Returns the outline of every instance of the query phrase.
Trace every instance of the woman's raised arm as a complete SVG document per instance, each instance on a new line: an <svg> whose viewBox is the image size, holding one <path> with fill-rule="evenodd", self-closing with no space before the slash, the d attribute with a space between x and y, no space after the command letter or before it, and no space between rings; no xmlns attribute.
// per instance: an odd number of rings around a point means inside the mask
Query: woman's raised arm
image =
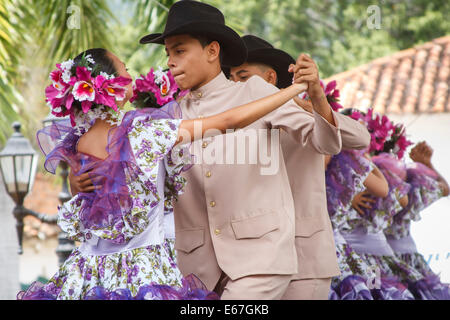
<svg viewBox="0 0 450 320"><path fill-rule="evenodd" d="M204 138L205 131L213 129L220 131L221 134L225 133L227 129L235 129L244 128L269 113L273 111L307 89L307 84L294 84L276 93L261 99L231 109L216 115L201 119L183 120L180 125L179 129L178 138L176 144L181 142L185 143ZM197 127L197 131L201 130L201 136L194 136L194 128Z"/></svg>

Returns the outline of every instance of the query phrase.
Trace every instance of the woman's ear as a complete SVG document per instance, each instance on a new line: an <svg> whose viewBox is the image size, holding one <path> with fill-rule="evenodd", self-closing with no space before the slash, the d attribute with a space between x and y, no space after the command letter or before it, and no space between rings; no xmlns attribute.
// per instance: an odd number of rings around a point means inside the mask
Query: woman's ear
<svg viewBox="0 0 450 320"><path fill-rule="evenodd" d="M209 62L213 62L217 59L220 59L220 49L221 51L220 44L216 41L212 41L207 47L208 60Z"/></svg>

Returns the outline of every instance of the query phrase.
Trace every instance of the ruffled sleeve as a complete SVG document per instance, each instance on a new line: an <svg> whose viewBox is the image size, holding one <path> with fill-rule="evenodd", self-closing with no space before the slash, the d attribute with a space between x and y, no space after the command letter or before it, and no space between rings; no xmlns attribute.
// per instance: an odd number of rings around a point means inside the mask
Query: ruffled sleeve
<svg viewBox="0 0 450 320"><path fill-rule="evenodd" d="M172 102L159 109L154 109L150 108L134 111L126 121L132 120L132 124L128 131L128 135L135 158L137 164L149 179L153 180L155 167L157 166L159 161L164 161L166 168L172 168L183 167L182 157L177 156L180 150L186 150L182 147L178 146L174 149L175 144L178 136L179 127L182 121L180 107L176 102ZM177 159L175 163L170 159Z"/></svg>
<svg viewBox="0 0 450 320"><path fill-rule="evenodd" d="M156 170L157 163L161 161L166 171L164 186L164 193L165 215L173 212L172 202L177 199L178 195L182 193L187 182L181 173L192 167L193 160L189 150L190 144L185 144L174 146L178 136L179 125L181 124L181 112L177 103L173 102L160 109L144 109L134 118L133 127L129 134L130 140L137 164L145 174L151 186L155 184Z"/></svg>
<svg viewBox="0 0 450 320"><path fill-rule="evenodd" d="M372 160L382 173L388 182L389 190L388 194L385 198L375 197L371 197L376 201L372 205L371 209L362 208L367 229L373 232L378 232L385 229L392 224L394 216L402 210L399 200L406 195L407 195L410 187L406 180L406 165L391 155L386 153L372 157Z"/></svg>
<svg viewBox="0 0 450 320"><path fill-rule="evenodd" d="M399 214L398 219L417 221L421 219L420 212L443 196L443 192L438 182L436 173L421 163L413 163L408 165L407 172L407 181L411 187L409 194L408 192L409 199L407 207Z"/></svg>
<svg viewBox="0 0 450 320"><path fill-rule="evenodd" d="M364 157L364 151L352 150L346 150L332 157L326 171L326 181L327 201L328 211L334 227L340 230L347 230L351 229L347 222L353 218L349 215L351 210L351 202L355 195L361 192L365 189L364 182L374 167L371 161Z"/></svg>
<svg viewBox="0 0 450 320"><path fill-rule="evenodd" d="M40 130L38 130L36 136L38 144L45 157L45 161L44 166L47 171L55 175L55 173L60 161L66 162L71 168L75 167L79 167L79 158L76 152L76 146L80 137L76 134L70 123L70 120L63 120L55 123Z"/></svg>
<svg viewBox="0 0 450 320"><path fill-rule="evenodd" d="M373 161L382 172L386 179L389 185L389 190L390 192L394 191L398 198L404 197L408 194L410 187L409 183L407 181L407 169L406 165L403 161L399 160L392 155L384 153L379 155L372 158Z"/></svg>
<svg viewBox="0 0 450 320"><path fill-rule="evenodd" d="M137 165L138 165L148 178L152 179L156 174L154 171L159 161L164 160L171 152L177 139L178 133L178 128L182 120L174 119L164 119L154 120L147 116L139 116L134 119L132 128L128 134Z"/></svg>
<svg viewBox="0 0 450 320"><path fill-rule="evenodd" d="M395 237L397 239L408 236L410 233L410 229L411 221L417 221L421 219L420 212L437 200L443 196L443 192L437 180L437 175L434 171L419 163L407 164L407 181L410 185L410 189L408 193L408 205L404 208L396 215L394 217L394 222L385 232L385 234Z"/></svg>

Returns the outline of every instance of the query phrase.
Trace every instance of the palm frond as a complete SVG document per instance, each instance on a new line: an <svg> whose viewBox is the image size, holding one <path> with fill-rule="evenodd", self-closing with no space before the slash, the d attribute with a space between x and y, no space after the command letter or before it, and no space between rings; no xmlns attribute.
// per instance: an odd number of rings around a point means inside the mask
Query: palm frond
<svg viewBox="0 0 450 320"><path fill-rule="evenodd" d="M33 131L41 126L40 121L47 112L44 100L44 89L47 84L47 78L49 70L57 62L68 59L89 48L98 47L110 49L113 36L109 29L109 24L118 21L110 10L107 0L1 0L0 5L0 105L1 110L0 123L0 145L10 133L11 122L20 117L25 132L30 132L29 138L34 139ZM79 27L73 27L73 21L79 22Z"/></svg>
<svg viewBox="0 0 450 320"><path fill-rule="evenodd" d="M17 91L14 87L15 81L18 73L15 68L21 55L16 49L15 45L20 37L20 33L21 29L18 25L20 21L20 16L19 12L21 8L12 0L5 0L0 3L0 111L0 146L3 146L9 136L12 132L11 126L12 122L18 119L17 104L19 100Z"/></svg>
<svg viewBox="0 0 450 320"><path fill-rule="evenodd" d="M110 21L117 22L117 20L111 11L106 0L62 0L58 1L36 0L34 7L35 23L37 27L37 32L41 34L36 36L39 41L41 50L45 50L53 62L72 57L83 51L93 47L102 47L110 50L112 35L108 28ZM47 39L52 39L51 43Z"/></svg>

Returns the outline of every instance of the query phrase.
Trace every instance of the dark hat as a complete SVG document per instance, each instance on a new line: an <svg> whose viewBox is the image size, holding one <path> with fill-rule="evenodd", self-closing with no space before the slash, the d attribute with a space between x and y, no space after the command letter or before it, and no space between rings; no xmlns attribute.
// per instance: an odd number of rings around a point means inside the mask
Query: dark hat
<svg viewBox="0 0 450 320"><path fill-rule="evenodd" d="M296 62L289 54L281 50L275 48L268 42L258 37L251 35L247 35L242 38L247 48L248 52L247 62L252 63L262 63L271 66L276 71L278 80L277 87L280 88L285 88L292 84L293 74L289 73L288 70L290 64L295 64Z"/></svg>
<svg viewBox="0 0 450 320"><path fill-rule="evenodd" d="M174 3L169 11L167 20L164 32L151 34L144 36L140 41L141 44L151 43L164 44L164 39L169 36L184 34L200 34L219 42L223 51L223 59L222 64L229 66L238 66L245 62L247 55L247 50L240 36L232 29L225 25L225 18L221 11L211 5L191 0L185 0Z"/></svg>

